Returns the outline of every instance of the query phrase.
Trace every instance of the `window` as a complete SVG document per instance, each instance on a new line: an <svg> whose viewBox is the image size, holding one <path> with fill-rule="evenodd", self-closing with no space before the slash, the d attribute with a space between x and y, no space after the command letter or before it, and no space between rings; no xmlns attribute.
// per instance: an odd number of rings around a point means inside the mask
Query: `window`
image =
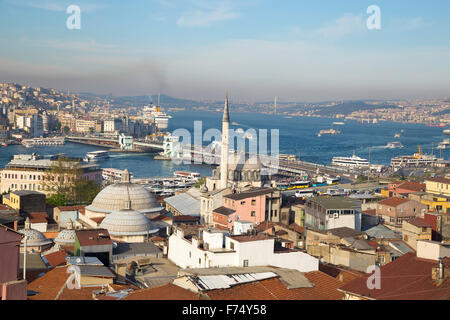
<svg viewBox="0 0 450 320"><path fill-rule="evenodd" d="M244 260L243 262L243 266L246 267L248 267L248 260Z"/></svg>
<svg viewBox="0 0 450 320"><path fill-rule="evenodd" d="M246 202L245 201L241 201L240 203L241 205L245 205Z"/></svg>
<svg viewBox="0 0 450 320"><path fill-rule="evenodd" d="M383 255L379 255L378 258L378 262L380 263L384 263L385 261L385 256Z"/></svg>
<svg viewBox="0 0 450 320"><path fill-rule="evenodd" d="M253 206L256 205L256 200L253 199L251 202L252 207Z"/></svg>
<svg viewBox="0 0 450 320"><path fill-rule="evenodd" d="M230 242L230 249L233 250L234 250L234 243L232 242Z"/></svg>
<svg viewBox="0 0 450 320"><path fill-rule="evenodd" d="M251 211L251 216L254 217L255 215L255 211Z"/></svg>

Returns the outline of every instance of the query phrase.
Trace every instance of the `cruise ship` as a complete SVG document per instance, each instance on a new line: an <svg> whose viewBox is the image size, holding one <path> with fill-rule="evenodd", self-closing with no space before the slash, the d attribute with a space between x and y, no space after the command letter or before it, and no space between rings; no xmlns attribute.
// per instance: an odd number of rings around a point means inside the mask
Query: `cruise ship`
<svg viewBox="0 0 450 320"><path fill-rule="evenodd" d="M109 158L109 154L108 151L92 151L94 152L89 152L87 153L85 158L84 159L85 162L96 162L105 160Z"/></svg>
<svg viewBox="0 0 450 320"><path fill-rule="evenodd" d="M433 155L422 154L420 146L419 147L419 151L413 155L411 156L401 156L395 157L391 159L391 166L395 168L408 167L424 167L431 166L438 162L438 158L437 158Z"/></svg>
<svg viewBox="0 0 450 320"><path fill-rule="evenodd" d="M168 127L169 120L170 116L166 114L167 113L161 111L160 107L158 106L150 105L152 106L145 106L143 109L142 114L143 112L143 117L146 118L151 119L156 125L158 129L167 129Z"/></svg>
<svg viewBox="0 0 450 320"><path fill-rule="evenodd" d="M361 158L355 155L351 156L353 157L333 157L332 162L332 166L336 166L354 168L358 168L369 167L369 163L367 159Z"/></svg>

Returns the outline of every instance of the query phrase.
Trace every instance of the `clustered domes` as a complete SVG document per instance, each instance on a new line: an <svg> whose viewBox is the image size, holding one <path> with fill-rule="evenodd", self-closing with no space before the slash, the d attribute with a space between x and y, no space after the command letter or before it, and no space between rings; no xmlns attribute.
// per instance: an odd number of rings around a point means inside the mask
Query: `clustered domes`
<svg viewBox="0 0 450 320"><path fill-rule="evenodd" d="M73 229L73 225L72 220L69 219L68 223L67 224L66 229L60 231L58 235L54 240L56 244L63 245L73 245L75 242L75 230Z"/></svg>
<svg viewBox="0 0 450 320"><path fill-rule="evenodd" d="M123 207L124 202L130 200L132 205L133 209L142 213L149 213L161 211L162 207L158 203L153 195L141 185L130 182L130 175L126 169L122 177L122 182L113 184L108 186L104 189L96 196L91 205L86 207L86 210L94 212L110 214L115 211L120 211Z"/></svg>

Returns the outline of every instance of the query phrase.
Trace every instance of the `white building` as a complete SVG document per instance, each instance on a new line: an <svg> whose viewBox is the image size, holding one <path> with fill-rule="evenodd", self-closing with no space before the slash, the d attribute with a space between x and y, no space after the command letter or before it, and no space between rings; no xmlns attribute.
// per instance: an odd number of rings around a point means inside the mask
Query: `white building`
<svg viewBox="0 0 450 320"><path fill-rule="evenodd" d="M308 272L318 270L318 259L301 251L295 250L275 250L275 239L263 234L250 235L227 236L225 232L218 230L203 230L201 239L196 236L185 236L183 228L176 228L175 232L169 237L168 258L177 265L182 268L238 267L271 266L297 270L301 272Z"/></svg>

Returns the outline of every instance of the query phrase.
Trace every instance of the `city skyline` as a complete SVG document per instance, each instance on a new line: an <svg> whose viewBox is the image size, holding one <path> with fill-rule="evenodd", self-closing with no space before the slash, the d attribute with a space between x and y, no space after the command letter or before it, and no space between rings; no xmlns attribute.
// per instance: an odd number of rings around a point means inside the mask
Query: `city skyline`
<svg viewBox="0 0 450 320"><path fill-rule="evenodd" d="M0 55L0 81L23 83L29 85L113 95L144 95L160 92L176 97L198 100L207 99L220 100L227 88L236 99L249 102L278 96L280 101L315 101L336 100L442 98L447 97L450 82L449 45L443 41L449 37L448 21L445 16L449 3L428 5L403 1L392 3L385 1L370 2L350 1L339 5L326 0L319 3L289 2L275 5L270 1L174 1L158 0L127 3L101 1L72 3L67 1L5 1L1 1L0 26L9 31L0 37L3 49ZM81 7L81 30L70 30L66 28L67 8L71 3ZM367 9L372 4L381 8L381 30L367 30Z"/></svg>

